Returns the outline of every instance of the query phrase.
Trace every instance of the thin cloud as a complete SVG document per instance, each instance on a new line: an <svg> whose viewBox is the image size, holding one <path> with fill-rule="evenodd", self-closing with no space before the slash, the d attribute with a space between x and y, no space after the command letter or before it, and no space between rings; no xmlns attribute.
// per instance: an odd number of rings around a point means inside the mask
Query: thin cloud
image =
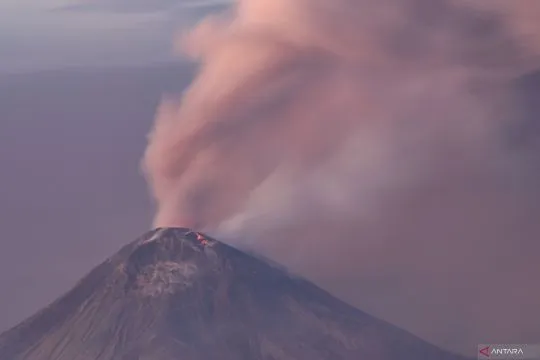
<svg viewBox="0 0 540 360"><path fill-rule="evenodd" d="M101 12L139 13L156 12L165 12L195 9L204 9L208 11L217 10L232 3L230 1L208 0L195 1L181 0L160 0L156 1L138 0L133 1L129 0L101 0L103 1L85 2L80 2L66 6L59 7L55 10L66 11Z"/></svg>

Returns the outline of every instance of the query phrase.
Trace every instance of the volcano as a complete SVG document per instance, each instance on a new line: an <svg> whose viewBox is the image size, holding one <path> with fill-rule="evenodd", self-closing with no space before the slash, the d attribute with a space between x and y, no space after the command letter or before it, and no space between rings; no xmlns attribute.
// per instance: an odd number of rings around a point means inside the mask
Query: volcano
<svg viewBox="0 0 540 360"><path fill-rule="evenodd" d="M184 228L155 229L123 248L84 277L72 290L32 317L0 336L0 359L7 360L391 360L464 360L460 356L445 352L404 331L353 308L307 281L292 275L279 267L220 242Z"/></svg>

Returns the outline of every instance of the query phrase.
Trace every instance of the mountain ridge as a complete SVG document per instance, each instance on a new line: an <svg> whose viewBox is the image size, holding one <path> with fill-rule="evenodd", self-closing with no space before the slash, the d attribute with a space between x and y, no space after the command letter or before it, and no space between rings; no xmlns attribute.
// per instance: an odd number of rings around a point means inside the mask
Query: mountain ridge
<svg viewBox="0 0 540 360"><path fill-rule="evenodd" d="M308 281L290 274L259 259L209 237L198 238L198 234L186 228L160 229L149 232L137 240L125 246L90 272L69 291L44 309L12 329L0 335L0 358L18 360L166 360L174 359L197 360L263 360L311 359L376 360L396 359L409 360L463 360L463 357L445 352L385 322L368 315L336 298Z"/></svg>

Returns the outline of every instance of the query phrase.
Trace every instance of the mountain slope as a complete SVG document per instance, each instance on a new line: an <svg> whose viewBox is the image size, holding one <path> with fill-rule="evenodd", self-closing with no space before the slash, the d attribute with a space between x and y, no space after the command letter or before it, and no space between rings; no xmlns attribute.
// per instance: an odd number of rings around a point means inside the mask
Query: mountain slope
<svg viewBox="0 0 540 360"><path fill-rule="evenodd" d="M338 300L305 280L298 279L275 267L212 239L200 241L195 233L180 228L155 230L126 246L83 278L71 291L31 318L0 336L0 359L31 360L268 360L362 360L457 360L461 358L438 349L407 333L372 317Z"/></svg>

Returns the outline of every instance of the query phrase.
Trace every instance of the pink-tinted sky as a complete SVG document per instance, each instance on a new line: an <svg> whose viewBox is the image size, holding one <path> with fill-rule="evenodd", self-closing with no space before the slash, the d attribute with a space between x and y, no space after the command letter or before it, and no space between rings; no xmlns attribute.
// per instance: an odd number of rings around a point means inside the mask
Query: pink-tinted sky
<svg viewBox="0 0 540 360"><path fill-rule="evenodd" d="M0 77L0 192L0 224L3 234L0 244L0 284L4 290L0 292L0 331L15 324L65 291L85 272L111 254L122 245L150 227L151 211L145 183L139 172L139 162L144 149L145 137L162 92L177 90L184 86L189 78L189 70L181 66L170 66L154 69L114 69L110 71L60 71L27 75L17 75Z"/></svg>

